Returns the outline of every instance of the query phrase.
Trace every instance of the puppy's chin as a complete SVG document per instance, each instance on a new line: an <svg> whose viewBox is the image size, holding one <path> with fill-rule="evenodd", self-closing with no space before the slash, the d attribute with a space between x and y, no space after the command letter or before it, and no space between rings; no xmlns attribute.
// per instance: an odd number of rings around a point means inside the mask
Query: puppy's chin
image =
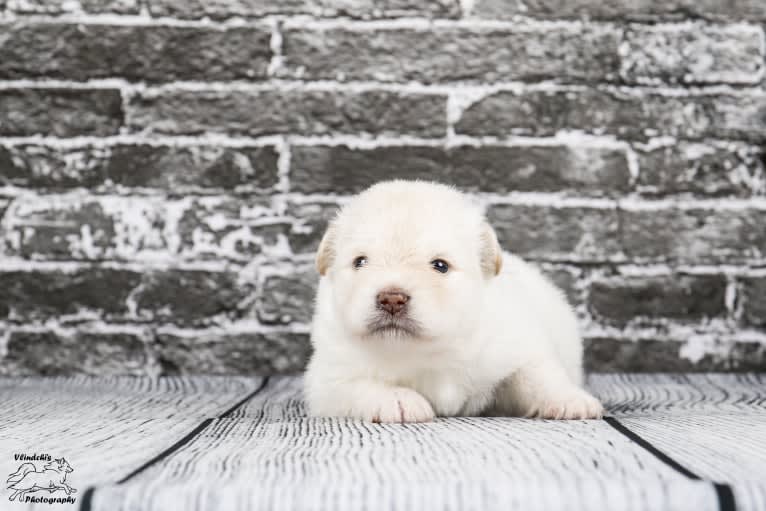
<svg viewBox="0 0 766 511"><path fill-rule="evenodd" d="M381 314L376 314L367 322L367 337L373 338L419 339L422 333L422 329L419 323L415 320L407 316L397 317Z"/></svg>

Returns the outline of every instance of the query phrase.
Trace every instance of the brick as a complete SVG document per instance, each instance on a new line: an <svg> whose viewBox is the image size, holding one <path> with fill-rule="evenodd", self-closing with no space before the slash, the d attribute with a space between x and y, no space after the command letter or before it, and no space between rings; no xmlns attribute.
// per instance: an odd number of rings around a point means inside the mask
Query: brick
<svg viewBox="0 0 766 511"><path fill-rule="evenodd" d="M131 145L69 147L63 148L36 145L0 146L0 184L28 187L49 188L109 188L114 186L157 188L176 193L205 189L245 190L259 192L272 191L278 182L278 154L274 147L173 146Z"/></svg>
<svg viewBox="0 0 766 511"><path fill-rule="evenodd" d="M0 77L8 79L43 77L77 80L118 77L136 81L219 80L264 78L271 58L270 31L266 26L244 26L220 28L169 26L70 24L50 22L37 24L17 23L3 27L7 37L0 39Z"/></svg>
<svg viewBox="0 0 766 511"><path fill-rule="evenodd" d="M764 62L763 32L760 27L738 25L734 26L676 25L656 27L635 25L626 31L621 51L621 76L629 83L652 83L659 81L670 83L701 84L721 83L742 84L757 84L761 80Z"/></svg>
<svg viewBox="0 0 766 511"><path fill-rule="evenodd" d="M410 94L376 90L361 92L285 89L281 90L229 91L182 91L150 92L131 99L128 121L132 129L171 134L194 134L208 132L258 136L290 133L305 135L354 134L395 135L399 134L429 137L443 137L446 133L446 96L439 94Z"/></svg>
<svg viewBox="0 0 766 511"><path fill-rule="evenodd" d="M77 3L65 0L9 0L6 2L0 2L0 8L5 4L9 11L20 14L61 14L73 12L77 9L78 5Z"/></svg>
<svg viewBox="0 0 766 511"><path fill-rule="evenodd" d="M49 198L45 200L30 197L16 199L7 212L4 252L9 255L20 256L27 258L78 259L100 258L112 245L117 235L115 228L115 220L108 215L100 203L93 201L79 203L75 200L57 202Z"/></svg>
<svg viewBox="0 0 766 511"><path fill-rule="evenodd" d="M735 196L744 197L761 193L766 182L765 158L761 148L733 143L718 145L702 143L677 142L672 145L644 151L640 150L636 152L639 166L638 191L648 195L660 195L680 193L687 193L712 196Z"/></svg>
<svg viewBox="0 0 766 511"><path fill-rule="evenodd" d="M5 375L51 376L80 374L104 376L111 375L150 375L152 361L149 357L146 342L136 335L125 333L101 332L81 332L77 331L61 332L50 331L32 332L18 331L11 332L7 346L7 352L0 365L0 372Z"/></svg>
<svg viewBox="0 0 766 511"><path fill-rule="evenodd" d="M141 286L133 296L137 314L150 320L181 324L202 324L239 318L243 316L244 310L242 303L252 291L253 286L246 282L240 282L234 273L182 270L148 272L144 276Z"/></svg>
<svg viewBox="0 0 766 511"><path fill-rule="evenodd" d="M725 278L720 275L697 276L685 275L673 275L671 276L636 277L615 277L598 280L591 284L588 297L589 310L596 317L611 323L622 325L635 321L665 319L685 321L697 321L707 318L726 316L725 296L727 283Z"/></svg>
<svg viewBox="0 0 766 511"><path fill-rule="evenodd" d="M222 332L209 332L203 331L197 334L193 332L183 335L160 333L157 338L160 361L165 375L187 374L250 375L256 374L263 375L303 371L311 352L311 348L308 335L286 332L229 334Z"/></svg>
<svg viewBox="0 0 766 511"><path fill-rule="evenodd" d="M585 338L585 366L587 371L602 372L731 372L761 371L766 363L766 350L763 345L756 342L745 342L722 340L728 347L727 353L723 355L706 354L699 360L694 361L681 355L685 343L661 339L637 340L606 338Z"/></svg>
<svg viewBox="0 0 766 511"><path fill-rule="evenodd" d="M656 372L660 371L675 372L685 372L694 371L695 365L688 359L681 357L680 352L683 343L673 341L653 340L626 340L611 338L586 338L584 340L584 363L586 371L599 372Z"/></svg>
<svg viewBox="0 0 766 511"><path fill-rule="evenodd" d="M468 107L454 128L457 133L482 136L504 136L510 134L549 136L561 130L575 130L599 134L611 134L623 138L644 140L656 136L665 135L691 139L714 137L759 141L766 140L766 132L761 128L766 110L766 95L759 93L743 95L710 94L689 96L667 95L642 91L604 91L586 89L569 91L561 90L529 91L517 94L511 91L503 91L492 94Z"/></svg>
<svg viewBox="0 0 766 511"><path fill-rule="evenodd" d="M616 208L595 208L575 206L560 206L495 204L489 207L487 213L488 220L494 226L500 242L505 249L531 259L548 260L604 261L622 257L622 252L618 237L619 225Z"/></svg>
<svg viewBox="0 0 766 511"><path fill-rule="evenodd" d="M743 320L747 325L759 327L766 327L766 277L759 277L757 278L744 278L742 284L743 310Z"/></svg>
<svg viewBox="0 0 766 511"><path fill-rule="evenodd" d="M273 217L268 200L250 199L211 198L207 199L194 199L189 207L185 207L172 231L178 236L178 252L183 256L190 259L202 258L215 260L226 259L248 262L255 256L274 250L278 252L291 227L287 221Z"/></svg>
<svg viewBox="0 0 766 511"><path fill-rule="evenodd" d="M275 2L268 0L236 0L224 2L210 2L202 0L152 0L148 6L152 16L168 16L180 18L195 19L206 17L217 19L232 17L257 17L280 14L291 15L305 14L318 17L335 17L344 16L367 19L417 16L436 17L457 17L460 12L458 0L356 0L352 2L345 0L294 0Z"/></svg>
<svg viewBox="0 0 766 511"><path fill-rule="evenodd" d="M295 146L291 148L291 190L304 193L329 193L354 194L381 180L398 178L434 180L453 184L467 191L503 193L514 191L575 191L583 193L602 194L626 192L630 187L630 175L624 150L568 146L464 146L448 148L425 146L387 146L369 149L354 149L342 146Z"/></svg>
<svg viewBox="0 0 766 511"><path fill-rule="evenodd" d="M25 136L41 134L64 137L90 135L101 136L116 134L123 122L122 102L120 91L116 89L63 89L28 88L24 89L0 89L0 136Z"/></svg>
<svg viewBox="0 0 766 511"><path fill-rule="evenodd" d="M135 271L104 268L84 268L73 272L63 271L17 271L0 273L0 287L4 290L0 300L0 317L12 321L25 322L73 315L73 320L93 317L117 321L136 320L200 325L244 316L246 308L240 305L253 291L253 285L240 281L233 273L187 270L148 270L140 273Z"/></svg>
<svg viewBox="0 0 766 511"><path fill-rule="evenodd" d="M632 258L643 260L700 263L719 263L730 264L748 261L762 261L766 255L766 230L764 226L765 210L752 208L713 209L695 208L681 209L673 208L620 210L622 244L626 253Z"/></svg>
<svg viewBox="0 0 766 511"><path fill-rule="evenodd" d="M6 217L5 254L28 258L83 261L107 259L126 260L228 259L248 262L253 256L275 248L289 228L288 224L274 217L263 199L241 199L222 197L205 197L171 200L161 197L124 197L108 196L92 197L49 195L43 200L38 197L20 197L11 205Z"/></svg>
<svg viewBox="0 0 766 511"><path fill-rule="evenodd" d="M138 0L81 0L77 1L67 0L10 0L8 7L11 11L21 14L66 14L76 12L80 9L89 13L104 13L137 14L139 10ZM0 9L4 3L0 0Z"/></svg>
<svg viewBox="0 0 766 511"><path fill-rule="evenodd" d="M472 12L475 16L490 19L508 19L520 15L544 18L581 18L652 21L661 19L676 20L699 17L716 20L727 19L739 19L766 20L766 5L760 0L735 0L731 1L709 0L671 0L659 2L655 0L499 0L476 0L476 4Z"/></svg>
<svg viewBox="0 0 766 511"><path fill-rule="evenodd" d="M131 292L140 282L140 275L131 271L94 268L89 268L72 272L60 271L14 271L0 273L0 286L3 290L0 300L0 317L14 321L31 321L65 315L94 314L98 317L122 316L127 313L127 300Z"/></svg>
<svg viewBox="0 0 766 511"><path fill-rule="evenodd" d="M140 9L139 0L79 0L83 10L90 13L98 13L138 14Z"/></svg>
<svg viewBox="0 0 766 511"><path fill-rule="evenodd" d="M288 207L288 215L295 219L289 234L289 243L294 254L310 254L316 251L330 220L335 217L340 207L338 203L330 202L309 202L305 203L291 203Z"/></svg>
<svg viewBox="0 0 766 511"><path fill-rule="evenodd" d="M564 292L569 303L574 306L580 305L583 301L582 292L579 288L579 282L582 272L578 270L573 270L570 268L558 267L546 267L541 268L545 277L549 278L554 285Z"/></svg>
<svg viewBox="0 0 766 511"><path fill-rule="evenodd" d="M310 323L314 307L314 299L319 276L313 265L302 268L295 268L286 275L270 275L265 278L259 296L257 306L257 318L264 324L271 324Z"/></svg>
<svg viewBox="0 0 766 511"><path fill-rule="evenodd" d="M555 79L565 81L616 79L620 66L618 52L620 32L612 27L594 26L532 29L521 25L513 28L477 28L425 27L421 29L311 29L300 28L284 30L284 55L289 75L305 79L364 80L436 83L454 81L494 82L499 81Z"/></svg>

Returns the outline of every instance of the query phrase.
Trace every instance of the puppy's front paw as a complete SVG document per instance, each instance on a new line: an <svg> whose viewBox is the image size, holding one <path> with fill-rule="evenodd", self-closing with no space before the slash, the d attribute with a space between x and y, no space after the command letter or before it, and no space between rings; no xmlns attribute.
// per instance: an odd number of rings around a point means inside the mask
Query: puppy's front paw
<svg viewBox="0 0 766 511"><path fill-rule="evenodd" d="M527 417L546 419L600 419L603 414L603 407L599 401L584 390L577 388L572 388L556 394L547 396L547 399L542 399L527 412Z"/></svg>
<svg viewBox="0 0 766 511"><path fill-rule="evenodd" d="M427 422L432 421L435 415L432 406L421 394L411 389L403 387L393 387L377 392L369 397L370 401L366 405L366 410L361 418L369 422L382 423L398 423Z"/></svg>

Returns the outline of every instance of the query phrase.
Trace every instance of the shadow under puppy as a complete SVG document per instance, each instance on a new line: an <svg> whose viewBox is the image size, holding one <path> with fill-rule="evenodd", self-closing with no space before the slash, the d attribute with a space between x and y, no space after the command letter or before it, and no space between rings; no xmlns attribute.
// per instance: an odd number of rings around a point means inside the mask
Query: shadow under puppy
<svg viewBox="0 0 766 511"><path fill-rule="evenodd" d="M314 353L306 372L305 389L310 413L315 416L347 416L374 422L420 422L439 416L491 414L560 419L600 418L603 406L583 388L582 343L574 313L561 292L535 268L517 257L502 251L495 234L478 207L456 189L440 184L418 181L393 181L377 184L352 199L330 224L321 242L315 262L321 275L312 330Z"/></svg>

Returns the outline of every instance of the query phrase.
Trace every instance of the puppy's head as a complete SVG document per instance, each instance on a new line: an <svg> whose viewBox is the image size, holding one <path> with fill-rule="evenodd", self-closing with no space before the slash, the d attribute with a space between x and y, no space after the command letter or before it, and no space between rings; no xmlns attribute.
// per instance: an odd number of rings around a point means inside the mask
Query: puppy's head
<svg viewBox="0 0 766 511"><path fill-rule="evenodd" d="M419 181L392 181L375 185L351 200L331 223L320 244L316 260L318 270L331 284L334 309L343 328L357 338L392 338L432 340L451 339L469 336L476 323L483 299L483 288L501 269L502 253L494 233L479 210L462 194L449 186Z"/></svg>

